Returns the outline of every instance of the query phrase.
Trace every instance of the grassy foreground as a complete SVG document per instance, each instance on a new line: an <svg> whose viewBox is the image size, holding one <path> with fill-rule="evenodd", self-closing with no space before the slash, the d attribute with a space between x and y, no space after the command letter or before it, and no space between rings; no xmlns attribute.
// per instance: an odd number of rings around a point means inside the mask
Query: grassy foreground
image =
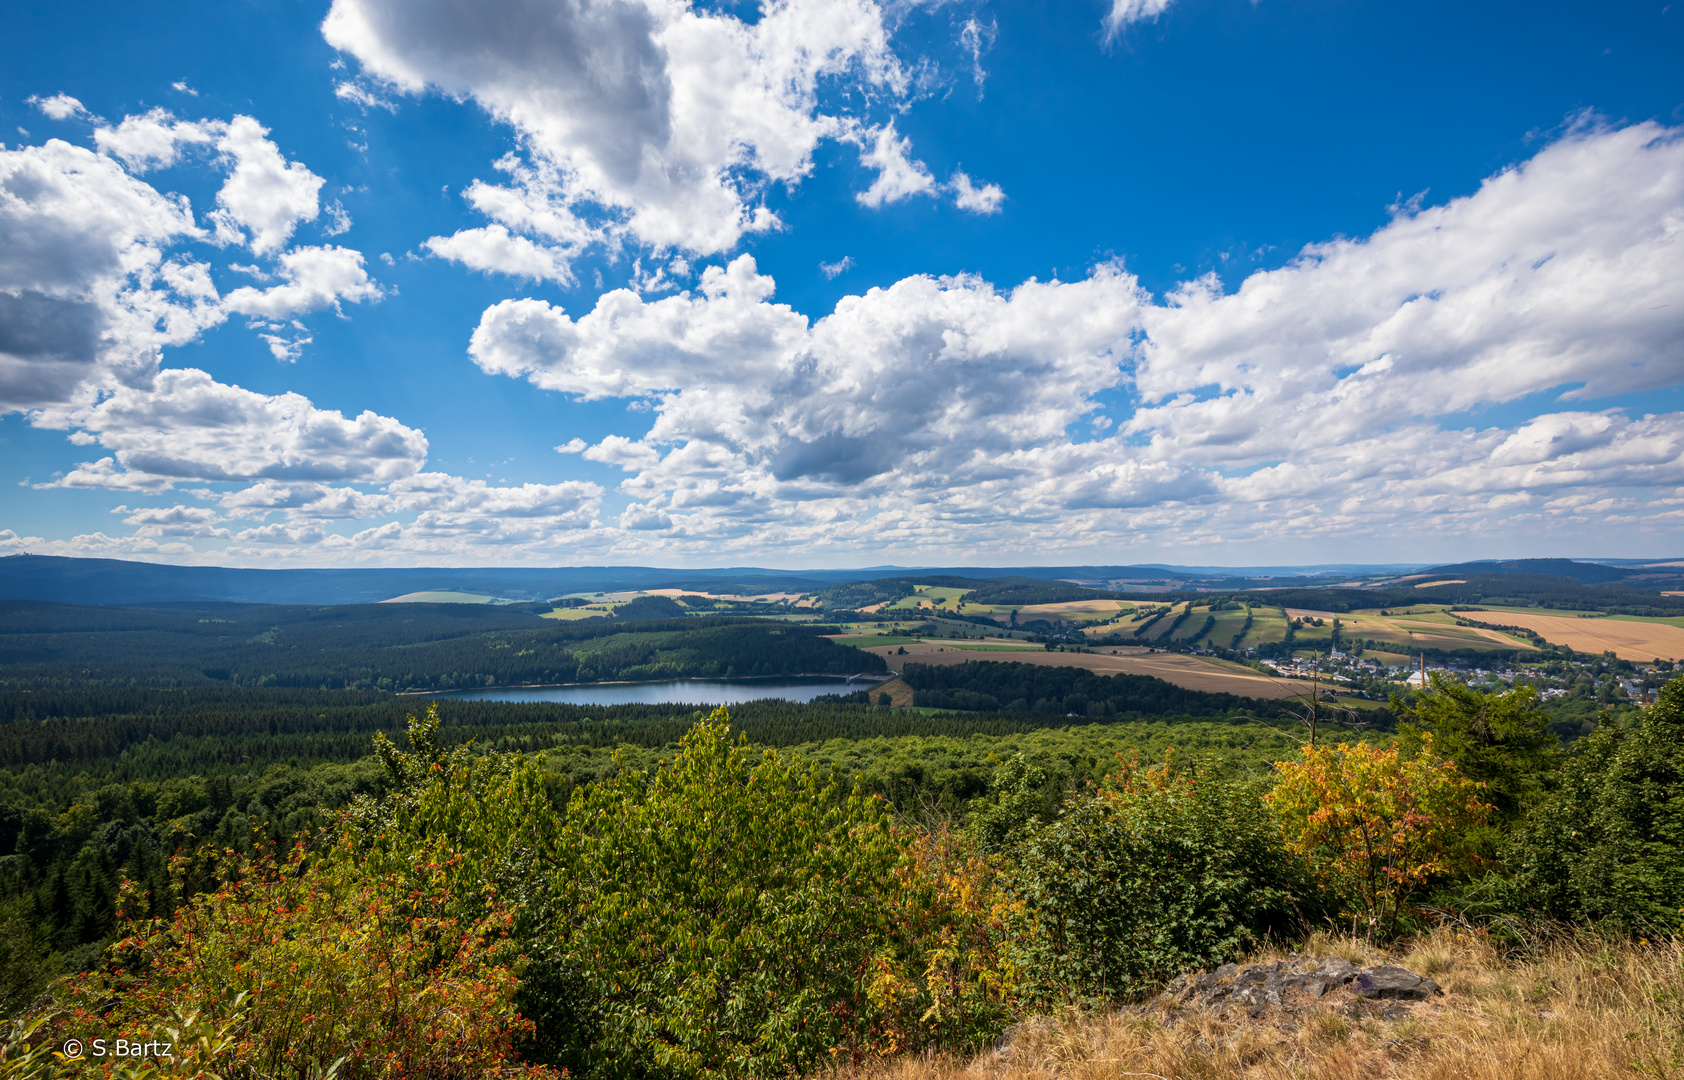
<svg viewBox="0 0 1684 1080"><path fill-rule="evenodd" d="M908 1057L839 1071L831 1080L1109 1080L1116 1077L1156 1077L1160 1080L1355 1080L1572 1080L1621 1077L1684 1078L1684 943L1614 943L1588 936L1540 942L1519 957L1504 957L1485 935L1440 930L1384 951L1355 940L1314 936L1300 947L1304 955L1342 955L1358 964L1396 963L1437 980L1445 995L1410 1007L1410 1017L1394 1022L1350 1019L1331 1006L1303 1010L1296 1018L1274 1010L1254 1020L1242 1009L1226 1013L1184 1008L1178 1016L1151 1005L1096 1014L1071 1013L1018 1023L998 1047L967 1060L945 1056ZM1280 950L1258 954L1248 962L1266 962L1286 955Z"/></svg>

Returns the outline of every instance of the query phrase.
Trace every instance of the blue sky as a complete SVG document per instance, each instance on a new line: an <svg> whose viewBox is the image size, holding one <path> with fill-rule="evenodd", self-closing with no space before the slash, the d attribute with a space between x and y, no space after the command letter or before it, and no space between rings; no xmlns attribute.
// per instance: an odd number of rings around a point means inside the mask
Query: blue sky
<svg viewBox="0 0 1684 1080"><path fill-rule="evenodd" d="M334 2L8 5L0 36L0 550L248 565L613 563L813 565L1444 560L1499 555L1676 555L1684 488L1684 12L1662 3L1484 5L1288 0L1124 0L1037 4L793 0L768 6L642 0L338 0Z"/></svg>

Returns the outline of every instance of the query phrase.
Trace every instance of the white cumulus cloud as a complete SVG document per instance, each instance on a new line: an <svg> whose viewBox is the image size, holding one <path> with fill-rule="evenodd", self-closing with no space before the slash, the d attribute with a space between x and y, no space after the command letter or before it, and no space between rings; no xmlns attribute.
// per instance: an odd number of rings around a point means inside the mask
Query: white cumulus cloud
<svg viewBox="0 0 1684 1080"><path fill-rule="evenodd" d="M541 300L508 300L486 310L469 346L479 367L582 398L642 397L656 413L646 434L606 437L584 454L626 469L624 529L666 517L659 542L675 553L732 545L842 550L974 546L979 535L1024 552L1074 534L1101 542L1207 543L1289 536L1308 519L1322 535L1385 535L1405 513L1451 531L1519 530L1540 513L1585 523L1614 507L1684 497L1684 417L1570 404L1679 384L1684 363L1684 136L1652 122L1619 128L1583 124L1470 195L1432 207L1405 207L1371 236L1313 245L1282 268L1254 273L1229 292L1214 277L1190 282L1155 301L1120 266L1102 265L1081 282L1027 282L1006 292L974 278L912 278L844 300L816 322L773 299L773 283L745 256L704 270L698 290L652 301L621 289L577 317ZM1507 425L1480 420L1484 407L1553 392L1563 403Z"/></svg>
<svg viewBox="0 0 1684 1080"><path fill-rule="evenodd" d="M466 194L496 225L429 242L432 252L472 267L567 282L570 262L588 244L616 245L623 236L651 248L711 254L732 249L744 235L779 226L760 196L770 184L795 185L811 171L813 150L826 138L860 142L867 163L883 171L865 200L873 206L915 193L920 175L933 184L888 123L861 131L860 119L821 107L821 89L830 83L859 89L864 100L901 101L909 91L910 77L891 49L883 11L874 0L785 0L765 6L753 23L677 0L605 0L560 4L526 0L489 0L471 5L452 0L335 0L321 28L329 43L359 59L365 77L406 95L432 90L473 101L521 134L525 157L497 163L512 178L510 184L475 183Z"/></svg>

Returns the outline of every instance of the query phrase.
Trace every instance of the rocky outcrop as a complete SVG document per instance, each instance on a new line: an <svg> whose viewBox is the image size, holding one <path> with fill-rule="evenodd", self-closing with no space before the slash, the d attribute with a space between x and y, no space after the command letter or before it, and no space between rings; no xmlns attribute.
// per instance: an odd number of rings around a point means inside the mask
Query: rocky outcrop
<svg viewBox="0 0 1684 1080"><path fill-rule="evenodd" d="M1442 992L1437 983L1398 966L1382 965L1360 968L1341 957L1295 957L1269 963L1244 966L1225 964L1210 972L1183 974L1170 981L1156 1002L1172 1009L1198 1008L1246 1011L1259 1018L1272 1007L1291 1014L1317 1002L1343 1005L1345 1011L1355 1016L1376 1015L1390 1020L1408 1014L1402 1003L1424 1001Z"/></svg>

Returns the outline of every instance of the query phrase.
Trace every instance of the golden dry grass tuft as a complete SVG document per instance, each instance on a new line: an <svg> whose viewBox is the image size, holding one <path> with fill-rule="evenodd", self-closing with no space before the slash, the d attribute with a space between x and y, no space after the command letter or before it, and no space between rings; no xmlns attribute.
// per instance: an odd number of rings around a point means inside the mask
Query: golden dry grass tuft
<svg viewBox="0 0 1684 1080"><path fill-rule="evenodd" d="M1615 944L1587 937L1544 944L1522 959L1505 959L1483 935L1444 931L1427 935L1387 952L1323 936L1306 943L1305 954L1343 956L1366 965L1389 961L1432 976L1444 988L1444 996L1410 1006L1405 1019L1354 1018L1332 1005L1307 1007L1292 1015L1274 1009L1255 1019L1244 1012L1170 1011L1155 1007L1038 1018L1018 1024L998 1047L966 1060L933 1056L905 1058L842 1070L830 1080L1110 1080L1121 1077L1157 1077L1164 1080L1572 1080L1621 1077L1684 1080L1684 949L1678 944Z"/></svg>

